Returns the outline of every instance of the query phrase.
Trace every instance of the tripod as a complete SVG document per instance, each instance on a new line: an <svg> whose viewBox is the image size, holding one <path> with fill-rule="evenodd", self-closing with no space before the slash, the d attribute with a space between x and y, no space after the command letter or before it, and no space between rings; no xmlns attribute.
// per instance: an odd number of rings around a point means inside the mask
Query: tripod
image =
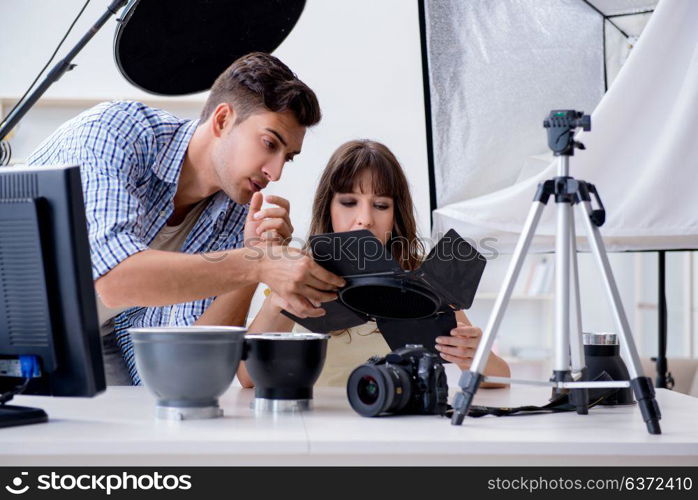
<svg viewBox="0 0 698 500"><path fill-rule="evenodd" d="M469 370L462 373L459 383L462 390L456 396L453 403L452 425L460 425L470 408L474 395L482 381L523 383L552 386L554 391L569 391L570 400L578 414L588 414L588 388L632 387L649 434L661 434L659 422L661 416L651 379L643 374L639 357L622 304L599 229L605 220L605 210L594 185L569 176L569 157L573 155L575 148L584 149L584 145L573 140L574 130L581 127L588 132L591 128L590 116L574 110L553 110L543 124L548 131L548 144L559 160L557 176L539 184L522 232L517 244L501 290ZM551 195L555 197L557 213L555 259L555 338L553 375L549 382L507 379L500 377L484 377L483 371L527 252L543 211ZM617 328L620 334L631 381L580 381L585 364L582 340L582 329L575 227L573 209L575 205L579 207L587 230L589 243L602 276L607 294L611 303ZM592 194L600 208L592 209ZM570 312L575 317L571 324Z"/></svg>

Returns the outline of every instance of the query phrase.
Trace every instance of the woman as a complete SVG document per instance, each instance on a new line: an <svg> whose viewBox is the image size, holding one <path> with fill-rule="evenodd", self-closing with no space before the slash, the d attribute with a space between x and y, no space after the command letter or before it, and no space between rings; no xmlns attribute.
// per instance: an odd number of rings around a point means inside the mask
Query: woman
<svg viewBox="0 0 698 500"><path fill-rule="evenodd" d="M423 246L417 237L413 206L406 177L398 161L389 149L381 143L368 140L356 140L345 143L335 151L321 177L313 205L310 235L367 229L387 247L405 270L412 270L419 267L425 254ZM352 370L374 355L383 356L391 351L373 321L339 332L333 332L328 343L327 357L323 371L316 385L345 386ZM456 364L463 370L469 369L482 332L479 328L472 326L463 311L456 311L457 327L451 330L450 335L438 337L436 348L444 360ZM266 298L262 307L249 328L250 333L277 331L306 331L279 312L287 306L273 291ZM509 368L506 362L492 352L485 369L485 375L509 377ZM244 387L253 387L252 383L242 363L237 376ZM482 387L496 387L502 385L482 383Z"/></svg>

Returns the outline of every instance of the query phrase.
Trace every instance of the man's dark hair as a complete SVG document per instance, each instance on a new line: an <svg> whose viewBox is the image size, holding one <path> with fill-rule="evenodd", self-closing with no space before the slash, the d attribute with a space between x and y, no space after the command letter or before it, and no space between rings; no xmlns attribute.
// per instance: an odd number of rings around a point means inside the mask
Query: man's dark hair
<svg viewBox="0 0 698 500"><path fill-rule="evenodd" d="M200 117L201 121L207 120L220 103L230 103L237 115L235 123L240 123L252 114L262 111L282 112L289 110L294 114L300 125L308 127L317 124L321 118L321 112L315 93L304 83L283 63L272 55L260 52L254 52L239 58L218 77L213 85Z"/></svg>

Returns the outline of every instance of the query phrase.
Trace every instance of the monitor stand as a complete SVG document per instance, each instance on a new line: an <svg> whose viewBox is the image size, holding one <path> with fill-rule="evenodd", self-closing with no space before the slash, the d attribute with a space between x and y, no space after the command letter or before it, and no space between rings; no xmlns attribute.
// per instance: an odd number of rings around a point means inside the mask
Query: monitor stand
<svg viewBox="0 0 698 500"><path fill-rule="evenodd" d="M48 422L48 417L44 410L37 408L27 407L12 405L0 405L0 428Z"/></svg>

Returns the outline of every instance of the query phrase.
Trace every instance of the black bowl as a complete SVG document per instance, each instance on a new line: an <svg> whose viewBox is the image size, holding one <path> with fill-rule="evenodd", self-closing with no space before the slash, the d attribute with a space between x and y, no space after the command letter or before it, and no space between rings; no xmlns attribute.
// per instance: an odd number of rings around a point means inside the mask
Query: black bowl
<svg viewBox="0 0 698 500"><path fill-rule="evenodd" d="M244 359L248 373L255 384L255 395L257 399L280 400L311 400L313 395L312 389L322 370L326 355L328 335L315 333L288 333L266 333L246 335Z"/></svg>

